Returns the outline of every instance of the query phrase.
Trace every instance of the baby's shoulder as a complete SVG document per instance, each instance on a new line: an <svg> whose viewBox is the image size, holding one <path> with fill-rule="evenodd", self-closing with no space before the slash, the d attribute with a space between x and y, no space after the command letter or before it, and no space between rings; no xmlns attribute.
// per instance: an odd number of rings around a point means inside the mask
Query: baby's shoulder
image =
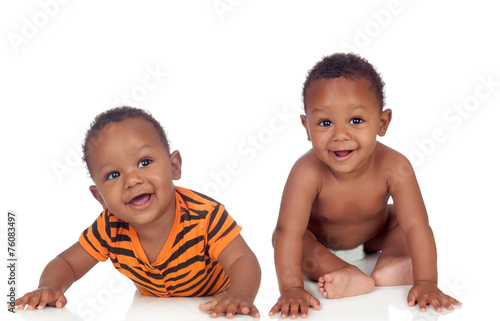
<svg viewBox="0 0 500 321"><path fill-rule="evenodd" d="M297 160L294 165L294 167L298 167L302 170L313 171L319 171L323 169L324 165L321 161L315 154L313 150L314 149L311 149L308 151L299 158Z"/></svg>
<svg viewBox="0 0 500 321"><path fill-rule="evenodd" d="M413 173L413 169L411 164L409 160L401 153L383 144L379 143L378 142L376 151L377 155L377 165L378 169L381 173L385 173L389 176L399 175L403 175L409 173Z"/></svg>
<svg viewBox="0 0 500 321"><path fill-rule="evenodd" d="M291 176L298 176L309 181L320 181L325 174L326 165L315 155L313 150L311 149L300 157L294 164L290 173Z"/></svg>
<svg viewBox="0 0 500 321"><path fill-rule="evenodd" d="M294 193L298 193L301 195L305 195L311 193L316 196L321 190L323 185L323 181L322 177L324 177L326 173L322 173L322 163L316 156L312 150L310 150L297 159L290 171L285 187L284 195L291 191Z"/></svg>
<svg viewBox="0 0 500 321"><path fill-rule="evenodd" d="M377 142L376 150L375 150L377 157L381 163L382 164L393 162L399 158L404 157L401 153L390 147L379 142Z"/></svg>

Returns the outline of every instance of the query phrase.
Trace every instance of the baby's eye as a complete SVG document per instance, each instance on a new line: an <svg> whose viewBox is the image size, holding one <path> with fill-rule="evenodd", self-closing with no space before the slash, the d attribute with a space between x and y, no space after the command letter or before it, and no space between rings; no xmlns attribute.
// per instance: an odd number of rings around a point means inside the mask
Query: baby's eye
<svg viewBox="0 0 500 321"><path fill-rule="evenodd" d="M319 125L323 127L327 127L332 125L332 122L328 120L323 120L319 122Z"/></svg>
<svg viewBox="0 0 500 321"><path fill-rule="evenodd" d="M116 171L109 173L106 178L106 180L111 180L116 178L120 176L120 173Z"/></svg>
<svg viewBox="0 0 500 321"><path fill-rule="evenodd" d="M144 167L150 164L151 162L152 164L152 160L148 159L144 159L140 161L138 165L139 168Z"/></svg>
<svg viewBox="0 0 500 321"><path fill-rule="evenodd" d="M351 126L353 124L359 124L363 122L364 121L360 118L353 118L350 122Z"/></svg>

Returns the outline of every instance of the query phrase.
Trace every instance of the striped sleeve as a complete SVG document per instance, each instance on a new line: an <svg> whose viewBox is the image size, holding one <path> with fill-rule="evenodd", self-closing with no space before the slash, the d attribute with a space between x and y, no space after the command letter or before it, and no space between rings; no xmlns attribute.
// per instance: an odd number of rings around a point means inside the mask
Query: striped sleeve
<svg viewBox="0 0 500 321"><path fill-rule="evenodd" d="M218 257L224 248L240 234L242 228L235 221L227 212L222 204L218 204L211 214L208 223L208 233L207 240L209 256L217 260Z"/></svg>
<svg viewBox="0 0 500 321"><path fill-rule="evenodd" d="M80 236L79 242L86 251L97 260L102 262L107 260L110 255L110 246L111 240L109 224L110 216L108 210L104 210L94 222L91 226L84 230Z"/></svg>

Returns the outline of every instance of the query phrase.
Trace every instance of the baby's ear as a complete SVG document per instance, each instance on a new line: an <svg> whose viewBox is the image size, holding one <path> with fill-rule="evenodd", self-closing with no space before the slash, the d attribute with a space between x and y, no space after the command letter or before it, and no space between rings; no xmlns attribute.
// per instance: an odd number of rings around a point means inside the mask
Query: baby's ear
<svg viewBox="0 0 500 321"><path fill-rule="evenodd" d="M172 170L172 179L174 180L178 180L181 178L182 172L181 167L182 169L182 159L179 151L177 150L176 150L170 154L170 159Z"/></svg>
<svg viewBox="0 0 500 321"><path fill-rule="evenodd" d="M392 111L391 109L387 109L383 111L380 118L380 125L378 133L378 135L382 137L383 136L386 134L388 127L392 118Z"/></svg>
<svg viewBox="0 0 500 321"><path fill-rule="evenodd" d="M307 122L307 118L306 115L300 115L301 120L302 124L304 127L307 133L307 138L310 142L311 141L310 134L309 135L309 130Z"/></svg>
<svg viewBox="0 0 500 321"><path fill-rule="evenodd" d="M96 186L95 185L91 185L89 188L90 191L93 196L103 207L103 209L107 209L107 205L105 204L104 200L98 190Z"/></svg>

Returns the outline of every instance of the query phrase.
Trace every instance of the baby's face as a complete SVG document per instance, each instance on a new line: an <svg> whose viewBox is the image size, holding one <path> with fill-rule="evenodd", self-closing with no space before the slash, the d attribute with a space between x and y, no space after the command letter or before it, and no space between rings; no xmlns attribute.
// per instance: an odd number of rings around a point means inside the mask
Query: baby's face
<svg viewBox="0 0 500 321"><path fill-rule="evenodd" d="M365 79L351 80L340 77L332 79L323 79L315 81L307 88L305 97L306 115L301 116L302 122L308 133L308 139L312 141L313 149L318 158L335 172L344 173L354 172L363 168L370 159L376 145L377 134L383 136L390 121L390 109L382 112L376 96L371 88L371 83Z"/></svg>
<svg viewBox="0 0 500 321"><path fill-rule="evenodd" d="M181 159L177 150L170 155L160 139L152 124L140 118L129 118L121 122L107 124L98 135L89 141L91 148L88 155L90 173L96 185L90 187L92 193L105 209L109 209L114 215L121 219L129 222L132 226L153 224L166 215L175 215L175 194L172 180L179 179L181 174Z"/></svg>

